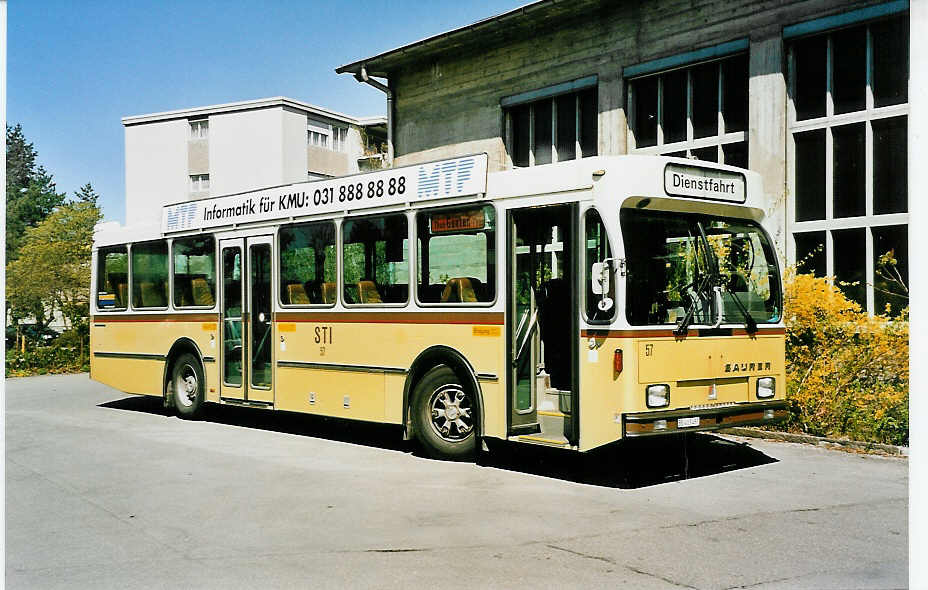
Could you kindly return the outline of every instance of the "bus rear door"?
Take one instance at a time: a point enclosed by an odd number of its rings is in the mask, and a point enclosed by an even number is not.
[[[272,283],[273,239],[271,235],[223,240],[220,242],[222,269],[221,366],[222,377],[220,387],[220,398],[230,401],[245,401],[261,404],[273,404],[273,358]]]

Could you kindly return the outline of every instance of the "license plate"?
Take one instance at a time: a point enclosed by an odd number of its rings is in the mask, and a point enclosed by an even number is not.
[[[677,423],[677,427],[680,428],[694,427],[699,426],[700,422],[700,417],[686,417],[678,418]]]

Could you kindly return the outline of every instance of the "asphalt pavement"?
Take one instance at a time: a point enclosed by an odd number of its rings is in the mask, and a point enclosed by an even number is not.
[[[215,407],[200,421],[179,420],[154,398],[129,396],[78,375],[6,380],[6,588],[608,588],[661,589],[899,588],[907,586],[908,460],[903,458],[862,455],[804,445],[705,434],[615,445],[584,456],[543,449],[495,445],[474,464],[431,461],[393,427],[229,407]]]

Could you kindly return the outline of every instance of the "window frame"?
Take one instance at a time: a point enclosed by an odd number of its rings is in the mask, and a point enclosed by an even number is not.
[[[584,321],[592,325],[610,325],[616,320],[619,303],[619,283],[617,279],[619,274],[618,259],[615,246],[613,245],[609,235],[608,228],[604,222],[601,214],[596,206],[592,205],[579,211],[580,219],[578,235],[581,241],[580,256],[581,260],[579,273],[581,284],[580,293],[581,291],[580,301],[581,313]],[[589,317],[587,313],[588,305],[587,292],[591,277],[589,273],[590,265],[588,265],[586,236],[587,224],[587,215],[592,211],[597,214],[609,247],[610,258],[617,263],[610,265],[610,273],[611,289],[613,296],[613,306],[611,310],[611,315],[603,319],[594,319]]]
[[[131,255],[129,251],[130,244],[118,244],[99,247],[96,252],[95,278],[94,283],[95,292],[93,298],[93,306],[95,311],[99,313],[121,313],[128,312],[131,307]],[[100,281],[102,277],[101,269],[101,265],[105,259],[105,253],[108,251],[118,250],[123,249],[126,255],[126,277],[127,299],[124,307],[115,308],[100,308],[99,301]]]
[[[865,299],[863,306],[871,315],[875,313],[875,246],[874,229],[887,226],[910,226],[908,203],[906,212],[878,214],[874,212],[874,134],[873,123],[897,117],[905,117],[907,142],[911,139],[909,95],[905,102],[879,107],[875,106],[873,87],[875,64],[874,58],[872,25],[889,20],[910,18],[905,11],[881,18],[854,22],[847,26],[811,31],[806,35],[789,36],[785,47],[787,70],[787,104],[786,147],[787,189],[786,214],[787,226],[786,247],[788,264],[796,264],[797,249],[796,235],[823,231],[826,276],[835,276],[834,232],[852,229],[863,229],[865,237],[864,266]],[[834,217],[834,129],[860,123],[864,124],[865,214],[851,217]],[[866,46],[865,104],[863,109],[841,113],[835,113],[834,88],[834,34],[860,27],[866,27]],[[825,211],[822,219],[797,221],[796,135],[805,132],[823,130],[825,134],[825,187],[824,191]],[[817,36],[826,36],[825,112],[824,116],[798,120],[795,102],[797,85],[796,43]],[[909,204],[912,187],[907,187],[906,198]],[[913,57],[909,51],[909,72]]]
[[[348,126],[331,125],[332,145],[331,150],[340,153],[347,153],[347,148]]]
[[[599,116],[598,77],[594,75],[583,78],[504,98],[500,102],[503,113],[503,130],[504,146],[510,169],[530,168],[539,165],[554,164],[560,161],[574,161],[599,155]],[[558,120],[557,105],[558,99],[569,95],[574,97],[574,158],[563,160],[558,159],[558,142],[557,138]],[[551,161],[544,164],[535,164],[536,138],[536,105],[551,100]],[[528,154],[528,166],[516,166],[514,162],[515,128],[511,111],[519,107],[529,107]],[[591,90],[596,100],[594,113],[597,136],[594,145],[595,153],[587,156],[583,156],[581,105],[581,94]]]
[[[347,284],[344,277],[345,266],[344,261],[345,234],[344,227],[345,223],[380,217],[403,216],[406,220],[407,227],[408,257],[408,269],[407,284],[410,292],[414,287],[413,276],[415,247],[412,227],[415,221],[414,216],[415,210],[399,210],[339,218],[337,225],[337,242],[338,248],[337,259],[339,296],[337,300],[346,308],[357,309],[365,309],[388,308],[398,309],[410,307],[414,299],[408,291],[405,303],[350,303],[343,295],[343,290]]]
[[[201,234],[169,239],[169,288],[170,292],[169,303],[173,309],[182,310],[210,310],[217,308],[219,297],[219,270],[217,265],[218,255],[218,241],[214,234]],[[213,243],[213,270],[214,274],[213,293],[214,304],[210,306],[196,305],[191,305],[181,306],[175,300],[175,287],[176,283],[175,278],[175,244],[179,241],[191,239],[203,238],[204,237],[211,239]]]
[[[189,141],[195,141],[208,140],[209,136],[209,121],[207,117],[202,119],[188,119]]]
[[[743,143],[749,154],[750,106],[750,93],[748,88],[745,94],[745,110],[746,122],[744,130],[727,132],[725,128],[724,109],[725,79],[725,62],[734,58],[743,57],[748,58],[748,70],[745,82],[749,85],[750,75],[750,55],[748,50],[739,50],[724,55],[714,56],[710,59],[692,61],[673,67],[633,75],[625,77],[626,96],[627,132],[626,136],[628,153],[651,155],[665,155],[676,152],[685,151],[684,157],[691,157],[694,151],[716,147],[716,163],[726,165],[724,146]],[[696,138],[694,122],[694,90],[693,73],[696,68],[714,63],[717,70],[716,107],[717,125],[715,134]],[[664,115],[663,111],[664,95],[663,88],[665,75],[680,71],[686,70],[686,101],[685,119],[686,139],[670,143],[664,143]],[[653,77],[657,78],[656,132],[655,145],[638,148],[635,134],[637,111],[635,107],[635,83]]]
[[[277,228],[274,238],[276,253],[276,273],[278,297],[278,303],[281,308],[293,309],[326,308],[333,308],[340,302],[344,303],[341,291],[343,287],[341,280],[341,220],[335,219],[321,219],[282,225]],[[283,271],[281,257],[283,253],[280,236],[281,232],[286,229],[313,225],[317,225],[327,223],[332,225],[334,229],[335,264],[336,292],[335,300],[331,303],[316,303],[302,304],[284,303],[282,296],[283,289],[281,284]]]
[[[191,193],[204,193],[210,191],[210,176],[209,172],[204,174],[189,174],[190,190]],[[203,186],[205,181],[205,187]]]
[[[413,243],[410,262],[415,261],[415,266],[410,265],[413,280],[410,290],[415,292],[413,297],[417,306],[428,308],[481,308],[494,306],[499,298],[500,286],[499,280],[500,256],[499,241],[500,237],[499,216],[499,209],[495,202],[480,202],[475,202],[416,209],[412,211]],[[424,302],[419,299],[419,259],[418,214],[429,214],[436,211],[449,210],[448,211],[490,207],[494,213],[496,225],[494,232],[492,246],[495,253],[495,264],[492,270],[495,287],[492,299],[486,302]],[[492,245],[488,238],[487,244],[488,248]],[[488,282],[490,277],[488,272]]]

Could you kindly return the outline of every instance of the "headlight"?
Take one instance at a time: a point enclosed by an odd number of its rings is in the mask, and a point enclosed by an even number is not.
[[[651,408],[664,407],[669,405],[669,385],[665,384],[659,384],[655,385],[649,385],[646,389],[646,401],[647,407]]]
[[[774,397],[775,393],[775,379],[772,377],[762,377],[757,379],[756,394],[758,399],[768,399]]]

